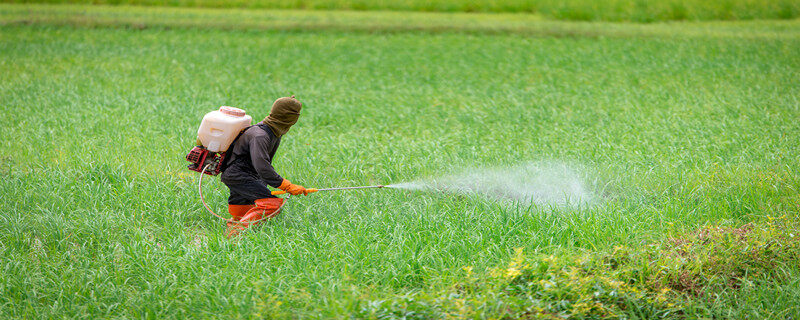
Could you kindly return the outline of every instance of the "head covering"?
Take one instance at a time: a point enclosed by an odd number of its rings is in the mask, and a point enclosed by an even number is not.
[[[269,115],[262,121],[268,125],[276,136],[281,137],[289,130],[292,125],[296,123],[299,117],[302,104],[293,96],[289,97],[283,97],[276,100],[273,105]]]

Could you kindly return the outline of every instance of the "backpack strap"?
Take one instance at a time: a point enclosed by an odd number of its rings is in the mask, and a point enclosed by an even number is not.
[[[224,151],[225,155],[220,166],[220,172],[224,172],[224,171],[230,164],[231,160],[233,156],[233,150],[232,150],[235,144],[244,132],[252,127],[256,126],[258,125],[250,125],[239,132],[235,139],[231,142],[230,146],[228,151]]]
[[[261,123],[254,125],[259,127],[266,132],[271,137],[275,138],[276,136],[269,125]]]

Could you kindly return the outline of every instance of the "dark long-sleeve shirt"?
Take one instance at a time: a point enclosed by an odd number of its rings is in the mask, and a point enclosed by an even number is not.
[[[226,184],[239,184],[256,180],[260,180],[273,187],[277,188],[282,183],[283,179],[275,170],[271,164],[271,162],[280,143],[280,137],[277,137],[268,126],[262,122],[256,125],[246,129],[228,150],[228,164],[221,176],[221,181]]]

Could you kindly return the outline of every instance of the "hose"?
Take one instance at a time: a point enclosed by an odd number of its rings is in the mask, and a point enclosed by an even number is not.
[[[198,190],[200,198],[206,210],[214,216],[229,223],[248,225],[252,225],[270,218],[262,218],[258,220],[254,221],[241,222],[230,218],[225,218],[219,215],[212,210],[206,202],[204,198],[202,190],[202,186],[203,178],[207,169],[211,164],[207,164],[199,174]],[[272,216],[277,215],[286,203],[285,200],[281,205],[275,212]],[[262,214],[262,217],[266,212],[266,208]],[[286,199],[290,198],[287,195]]]

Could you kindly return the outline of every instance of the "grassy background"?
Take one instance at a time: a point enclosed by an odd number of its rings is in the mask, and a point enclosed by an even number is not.
[[[795,39],[800,36],[797,31],[800,20],[722,21],[682,22],[678,26],[673,22],[661,22],[646,24],[623,22],[577,22],[547,20],[538,15],[511,13],[455,13],[334,11],[184,8],[164,7],[77,5],[19,4],[0,4],[0,25],[24,25],[28,24],[66,26],[142,28],[166,28],[244,30],[248,31],[271,30],[300,31],[352,31],[374,33],[392,33],[409,31],[435,33],[489,34],[565,37],[575,36],[588,37],[687,37]]]
[[[626,32],[624,37],[528,37],[515,34],[258,30],[164,29],[156,12],[138,21],[144,28],[77,28],[70,22],[21,25],[16,22],[0,27],[0,99],[5,111],[0,124],[0,236],[0,317],[258,317],[373,317],[425,309],[465,287],[464,267],[484,275],[514,259],[516,247],[531,255],[582,257],[584,252],[613,252],[615,247],[640,248],[711,225],[736,227],[749,223],[768,223],[775,217],[796,221],[798,211],[800,117],[800,44],[797,24],[757,22],[771,31],[741,39],[724,32],[726,24],[658,25],[667,35]],[[234,242],[224,238],[221,223],[203,211],[197,199],[195,176],[189,174],[182,158],[191,146],[200,117],[222,104],[243,107],[256,118],[263,117],[274,98],[295,93],[305,104],[302,117],[283,142],[274,164],[291,181],[318,187],[401,182],[476,167],[499,167],[539,161],[558,161],[577,167],[604,201],[587,208],[514,207],[471,197],[391,190],[326,193],[291,200],[282,215]],[[797,313],[798,283],[796,257],[788,254],[775,277],[742,275],[754,286],[721,290],[717,296],[700,299],[680,294],[669,297],[678,310],[666,316],[773,317]],[[465,315],[521,317],[529,312],[495,305]],[[214,209],[223,211],[227,191],[215,180],[205,186]],[[501,284],[474,287],[486,302],[506,291]],[[618,24],[607,28],[637,30],[635,25]],[[2,6],[3,17],[23,14]]]
[[[762,19],[791,19],[800,16],[800,2],[793,0],[717,0],[713,1],[695,0],[612,0],[605,1],[585,0],[505,0],[501,1],[487,0],[353,0],[166,0],[42,0],[32,1],[5,0],[1,2],[20,3],[34,2],[41,3],[66,3],[165,6],[231,8],[304,9],[329,10],[378,10],[401,11],[462,12],[514,12],[535,13],[548,18],[563,20],[620,21],[647,22],[677,20],[739,20]]]

